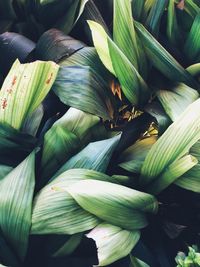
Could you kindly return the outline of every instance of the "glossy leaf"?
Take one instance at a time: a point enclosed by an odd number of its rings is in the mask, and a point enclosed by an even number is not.
[[[75,39],[65,34],[57,29],[51,29],[42,34],[37,43],[35,53],[37,58],[41,60],[51,60],[59,63],[64,57],[68,57],[80,50],[85,46],[82,42]]]

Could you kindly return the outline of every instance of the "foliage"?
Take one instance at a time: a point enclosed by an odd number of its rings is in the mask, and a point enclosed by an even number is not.
[[[199,203],[200,181],[199,177],[200,143],[200,100],[199,96],[200,84],[200,47],[199,43],[200,5],[199,0],[110,0],[106,1],[94,0],[44,0],[20,0],[0,1],[0,83],[2,84],[0,92],[0,264],[8,266],[63,266],[74,266],[74,262],[79,266],[119,266],[136,267],[159,266],[163,267],[178,266],[199,266],[199,254],[195,247],[189,247],[188,256],[180,252],[174,262],[174,255],[187,244],[199,243],[200,208]]]

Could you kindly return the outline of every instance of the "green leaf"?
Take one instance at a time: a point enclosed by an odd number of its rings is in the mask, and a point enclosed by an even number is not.
[[[199,8],[197,4],[194,4],[196,3],[192,0],[185,0],[184,10],[194,19],[196,16],[200,11],[200,6]]]
[[[130,267],[151,267],[149,265],[137,258],[132,256],[131,254],[130,256],[131,262]]]
[[[128,149],[123,152],[119,159],[120,164],[118,165],[122,168],[130,172],[136,173],[140,173],[140,171],[141,169],[146,156],[152,146],[156,141],[157,138],[154,136],[150,136],[152,137],[145,138],[141,140],[139,140],[134,144],[128,148]]]
[[[153,5],[152,5],[148,16],[145,23],[146,28],[154,35],[157,36],[157,35],[159,31],[160,25],[160,21],[161,19],[168,2],[167,0],[154,0]]]
[[[105,140],[95,142],[91,143],[76,155],[69,159],[59,170],[55,175],[54,177],[58,176],[59,175],[65,171],[76,168],[81,168],[95,170],[104,173],[106,170],[112,155],[112,154],[119,142],[121,135],[119,135],[112,138]]]
[[[109,38],[106,32],[103,27],[99,24],[93,21],[88,21],[89,26],[92,32],[92,36],[94,45],[101,60],[105,66],[111,73],[115,75],[115,71],[114,71],[111,59],[107,40]]]
[[[63,32],[53,28],[54,29],[50,29],[42,34],[39,39],[36,46],[35,53],[35,57],[45,61],[49,61],[50,60],[56,62],[60,64],[60,62],[63,58],[67,58],[74,54],[85,47],[84,43],[78,40],[74,39],[74,38],[63,33]]]
[[[196,63],[196,64],[191,65],[186,69],[192,76],[196,76],[200,74],[200,63]]]
[[[105,79],[105,82],[109,82],[113,77],[107,70],[102,63],[94,47],[84,47],[71,55],[71,56],[63,58],[59,63],[62,66],[89,66],[93,71],[93,73],[96,73],[101,76],[104,81]]]
[[[195,90],[182,83],[177,85],[173,88],[171,88],[171,91],[167,90],[160,90],[156,93],[158,98],[166,112],[168,114],[172,121],[175,121],[186,108],[192,103],[199,98],[199,93]]]
[[[43,118],[44,114],[44,110],[43,105],[40,105],[34,112],[27,117],[24,123],[22,128],[22,132],[33,136],[36,136],[37,133]]]
[[[175,7],[175,1],[173,0],[169,0],[168,6],[167,19],[167,36],[169,40],[172,44],[177,44],[177,42],[180,38],[180,29],[177,22],[177,19]]]
[[[144,6],[145,0],[132,0],[132,11],[134,19],[137,19],[135,20],[140,21],[141,19],[141,17],[143,13]]]
[[[190,86],[194,88],[198,88],[198,84],[188,72],[169,54],[153,36],[147,31],[143,25],[135,21],[135,25],[136,31],[138,35],[142,41],[148,57],[152,64],[161,72],[172,81],[183,82]]]
[[[12,171],[10,170],[14,169],[10,166],[4,165],[0,165],[0,181],[10,172]]]
[[[85,143],[85,138],[89,132],[91,128],[99,122],[99,118],[90,114],[88,114],[73,108],[70,108],[60,119],[56,121],[50,129],[45,135],[44,139],[44,143],[42,155],[42,176],[48,178],[49,178],[75,153],[82,148]]]
[[[80,207],[68,192],[68,187],[73,184],[81,180],[88,179],[98,179],[108,181],[113,181],[112,178],[102,173],[99,176],[99,173],[94,171],[82,169],[73,169],[67,171],[63,173],[42,189],[36,196],[34,200],[32,220],[32,234],[67,234],[71,235],[77,233],[83,232],[89,230],[93,228],[100,222],[98,218],[84,210]]]
[[[138,71],[139,59],[139,55],[137,43],[135,30],[134,28],[132,15],[131,2],[130,0],[126,0],[122,1],[118,0],[114,0],[114,10],[113,19],[114,17],[113,26],[113,39],[115,43],[124,54]]]
[[[65,190],[70,193],[79,205],[85,210],[96,216],[102,220],[114,225],[121,227],[127,230],[134,230],[142,228],[146,226],[147,224],[146,218],[144,212],[150,212],[155,213],[157,210],[157,203],[154,197],[148,194],[137,191],[120,185],[111,183],[109,182],[93,180],[84,180],[78,182],[71,185],[67,188]],[[99,173],[100,178],[103,173]]]
[[[78,246],[80,243],[82,239],[83,235],[82,233],[80,233],[72,235],[66,243],[57,251],[51,256],[55,257],[62,257],[70,255]]]
[[[200,186],[199,188],[200,182],[199,176],[200,166],[200,141],[194,144],[194,145],[190,150],[189,152],[192,156],[197,158],[198,162],[199,163],[192,168],[192,169],[185,173],[185,174],[175,181],[175,184],[183,188],[196,192],[200,193]]]
[[[168,128],[171,123],[171,120],[164,110],[161,104],[157,101],[153,101],[145,107],[145,111],[155,118],[157,123],[156,123],[158,128],[158,132],[159,136],[163,134],[166,129]]]
[[[98,258],[99,262],[98,266],[106,266],[128,255],[131,251],[138,241],[140,237],[140,232],[138,231],[128,231],[116,226],[105,223],[102,223],[97,226],[89,233],[87,235],[88,238],[92,238],[96,243],[97,248],[98,252]]]
[[[140,102],[144,102],[148,99],[149,95],[148,87],[143,79],[129,60],[124,54],[111,39],[106,33],[102,26],[95,22],[89,21],[89,25],[92,32],[93,40],[95,47],[100,58],[105,66],[110,71],[118,78],[122,87],[123,92],[127,98],[132,104],[136,105]]]
[[[127,99],[134,105],[137,105],[146,103],[150,95],[150,91],[147,85],[143,79],[129,60],[121,51],[115,44],[112,40],[108,38],[107,40],[111,58],[114,70],[119,81],[122,87],[122,90]]]
[[[25,258],[27,250],[29,237],[29,233],[31,225],[32,203],[35,181],[35,175],[34,171],[35,165],[35,150],[19,165],[14,169],[1,181],[0,194],[0,205],[1,209],[0,218],[0,226],[3,233],[7,241],[18,255],[21,260]]]
[[[200,138],[200,133],[199,129],[200,125],[200,98],[187,107],[185,111],[181,114],[175,122],[168,127],[168,128],[164,133],[152,147],[146,157],[141,171],[141,184],[147,184],[151,182],[167,168],[171,164],[185,155],[189,150]]]
[[[16,266],[16,267],[20,266],[19,259],[15,253],[14,253],[12,248],[8,244],[3,236],[1,229],[0,230],[0,254],[1,262],[2,262],[9,266]]]
[[[33,137],[29,135],[20,132],[15,129],[14,129],[8,125],[0,123],[0,164],[8,165],[11,166],[15,167],[17,165],[32,151],[36,144],[37,140]]]
[[[114,98],[109,87],[101,77],[88,66],[73,66],[69,67],[61,67],[53,87],[54,92],[60,99],[63,103],[70,106],[81,110],[98,116],[108,120],[112,119],[114,115],[115,106],[114,102]]]
[[[16,129],[20,129],[24,122],[26,117],[30,114],[38,107],[45,97],[49,91],[56,77],[58,69],[58,65],[52,62],[46,62],[38,61],[31,63],[24,64],[20,64],[18,60],[16,60],[11,69],[3,84],[2,88],[0,92],[1,103],[0,108],[0,122],[9,124]]]
[[[75,1],[70,1],[72,2],[70,7],[64,16],[56,23],[55,28],[57,28],[61,30],[67,34],[70,33],[70,32],[77,22],[84,10],[86,3],[87,5],[88,0],[73,0]]]
[[[193,23],[190,31],[185,43],[184,50],[184,52],[186,56],[189,60],[191,62],[198,62],[198,59],[200,55],[200,35],[199,31],[200,23],[200,14],[198,14],[195,19]]]
[[[147,187],[147,191],[152,194],[158,194],[167,187],[174,182],[185,173],[189,170],[193,168],[198,162],[198,160],[194,157],[190,155],[187,155],[180,159],[176,160],[170,165],[165,170],[156,180]]]

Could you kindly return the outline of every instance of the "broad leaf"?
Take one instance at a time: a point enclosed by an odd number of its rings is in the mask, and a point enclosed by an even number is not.
[[[55,83],[53,87],[54,92],[60,99],[63,103],[67,105],[98,116],[108,120],[113,118],[115,109],[114,104],[114,98],[109,87],[101,77],[88,66],[73,66],[69,67],[61,67],[59,72]]]
[[[1,209],[0,218],[0,225],[2,232],[9,244],[10,244],[21,260],[23,260],[25,257],[28,245],[30,227],[31,227],[32,201],[34,189],[35,181],[35,150],[19,165],[14,169],[1,181],[0,194],[0,205]]]
[[[199,93],[195,90],[182,83],[176,86],[169,91],[170,90],[160,90],[157,92],[157,96],[162,105],[166,112],[168,114],[172,121],[175,121],[180,115],[187,107],[188,105],[192,103],[199,98]]]
[[[115,70],[114,72],[112,61],[110,57],[110,55],[109,48],[107,40],[109,38],[106,32],[103,27],[99,24],[93,21],[88,21],[88,23],[92,32],[92,36],[94,45],[100,58],[102,62],[109,71],[114,75],[115,75]]]
[[[96,216],[101,219],[109,223],[123,228],[127,230],[134,230],[142,228],[146,226],[147,224],[146,218],[144,212],[148,212],[155,213],[157,209],[157,203],[154,197],[148,194],[137,191],[120,185],[111,183],[109,182],[93,180],[83,180],[69,186],[65,190],[70,193],[77,203],[85,210]],[[99,177],[101,177],[102,173],[99,173]]]
[[[0,92],[1,103],[0,108],[0,122],[9,124],[11,126],[16,129],[20,129],[25,120],[26,117],[30,114],[38,107],[45,97],[49,91],[56,77],[58,69],[58,65],[52,62],[44,62],[38,61],[31,63],[24,64],[20,64],[18,60],[16,60],[8,75],[3,84],[2,88]]]
[[[136,35],[133,23],[132,13],[131,6],[131,1],[127,0],[122,1],[118,0],[114,0],[114,12],[113,16],[114,20],[113,31],[113,39],[115,43],[134,66],[138,71],[138,65],[140,64],[139,60],[139,56],[137,44]]]
[[[198,164],[193,167],[192,169],[185,173],[185,174],[175,181],[175,184],[183,188],[196,192],[200,193],[200,181],[199,177],[200,165],[200,141],[196,142],[192,148],[191,148],[189,153],[194,157],[196,157],[198,161]]]
[[[62,165],[65,162],[75,153],[82,148],[85,142],[85,138],[89,132],[92,127],[99,122],[99,118],[90,114],[88,114],[73,108],[70,108],[63,117],[56,121],[53,125],[45,135],[44,139],[44,143],[42,157],[42,173],[43,177],[50,178]]]
[[[152,147],[146,157],[142,168],[141,175],[141,184],[147,184],[151,182],[167,168],[171,164],[185,155],[189,150],[200,138],[200,133],[199,129],[200,125],[200,98],[187,107],[185,111],[181,114],[175,122],[169,126],[167,130],[164,133]]]
[[[101,223],[90,232],[87,235],[88,238],[92,238],[96,243],[98,254],[99,265],[97,266],[106,266],[128,255],[136,244],[140,237],[140,232],[138,231],[128,231],[116,226],[105,223]]]
[[[42,189],[36,196],[33,207],[32,224],[32,234],[68,234],[70,235],[81,232],[91,229],[97,225],[100,221],[96,216],[89,213],[80,207],[68,192],[68,187],[73,184],[81,180],[98,179],[108,181],[115,181],[112,178],[104,174],[89,170],[81,169],[73,169],[67,171],[63,173]]]
[[[71,37],[56,29],[51,29],[42,34],[37,43],[35,53],[38,59],[48,61],[46,60],[51,60],[59,63],[64,57],[68,57],[80,50],[85,46],[84,43]]]
[[[176,160],[170,165],[165,170],[156,180],[147,187],[147,191],[152,194],[158,194],[163,190],[166,188],[189,170],[193,168],[196,164],[197,166],[198,161],[196,158],[190,155],[187,155],[180,159]]]
[[[99,56],[106,68],[118,78],[121,84],[123,92],[127,98],[131,103],[136,105],[140,103],[144,102],[149,98],[149,93],[147,85],[134,66],[125,55],[117,46],[106,33],[102,26],[95,22],[89,20],[89,25],[92,32],[93,40],[96,49]]]
[[[76,155],[69,159],[59,170],[54,177],[58,176],[59,175],[65,171],[76,168],[81,168],[95,170],[101,172],[105,172],[111,158],[112,154],[116,147],[118,143],[121,136],[119,134],[118,136],[105,140],[95,142],[91,143]]]
[[[4,165],[0,165],[0,181],[10,172],[12,171],[10,170],[14,169],[10,166]]]

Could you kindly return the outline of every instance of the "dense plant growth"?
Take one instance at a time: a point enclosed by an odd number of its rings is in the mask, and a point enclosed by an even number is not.
[[[96,1],[88,0],[67,1],[49,0],[44,1],[22,0],[0,0],[0,75],[1,79],[0,104],[0,263],[4,266],[74,266],[85,267],[95,265],[102,266],[145,267],[200,266],[198,249],[194,245],[199,245],[200,221],[200,100],[199,96],[200,54],[200,2],[196,0],[129,0]],[[188,256],[181,251],[187,252],[189,246]]]

